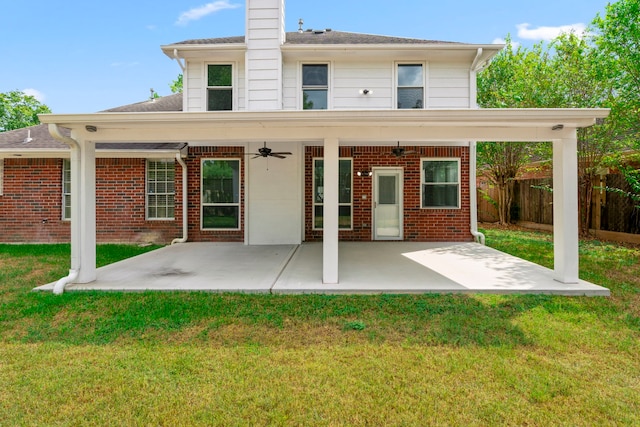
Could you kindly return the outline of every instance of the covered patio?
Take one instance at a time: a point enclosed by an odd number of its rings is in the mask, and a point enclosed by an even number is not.
[[[322,284],[322,243],[306,243],[299,245],[267,245],[253,246],[240,243],[187,243],[169,246],[97,269],[97,279],[91,283],[67,285],[67,291],[144,291],[148,290],[163,291],[253,292],[262,293],[347,293],[360,294],[383,293],[462,293],[539,294],[609,296],[608,289],[580,280],[576,283],[561,283],[553,278],[554,271],[477,243],[348,242],[341,242],[339,246],[340,284]],[[46,291],[53,290],[53,283],[35,289]]]
[[[261,291],[318,292],[364,291],[375,292],[408,292],[497,291],[504,288],[516,292],[535,289],[547,292],[558,290],[556,283],[563,283],[565,293],[581,284],[578,275],[577,166],[577,128],[590,126],[609,114],[607,109],[427,109],[423,110],[361,111],[233,111],[227,112],[107,113],[68,115],[41,115],[41,122],[49,124],[51,134],[71,147],[71,192],[73,201],[71,216],[71,269],[60,290],[69,282],[89,287],[103,280],[96,270],[95,144],[99,142],[122,143],[187,141],[190,146],[244,146],[247,153],[252,144],[278,142],[283,149],[299,154],[306,145],[322,145],[324,153],[324,195],[322,243],[315,245],[304,244],[303,219],[302,156],[298,156],[298,165],[280,181],[292,183],[292,192],[264,186],[256,167],[247,171],[249,192],[245,195],[244,235],[246,250],[260,252],[267,249],[254,246],[282,243],[281,251],[291,253],[290,260],[279,260],[287,265],[306,265],[304,274],[294,268],[274,269],[279,275],[268,289],[263,285],[250,285]],[[397,141],[420,146],[466,146],[470,153],[470,205],[475,208],[475,145],[477,141],[553,141],[554,201],[554,270],[541,272],[516,260],[504,260],[486,247],[468,245],[424,244],[392,253],[390,243],[375,245],[377,251],[384,247],[379,263],[358,263],[359,256],[372,257],[362,250],[350,251],[351,245],[339,241],[339,213],[338,178],[340,146],[381,146]],[[188,251],[194,244],[188,243],[182,248],[166,248],[161,251],[173,251],[182,262],[173,272],[205,271],[212,268],[213,260],[203,259],[209,250],[194,251],[192,257],[178,257],[178,250]],[[279,201],[267,196],[275,189],[279,194],[294,195],[280,213],[296,209],[295,221],[265,222],[263,207],[279,206]],[[251,290],[247,282],[240,287],[235,286],[248,271],[237,265],[229,271],[224,290]],[[419,267],[421,273],[431,275],[432,279],[414,281],[406,272]],[[475,209],[471,208],[470,233],[480,240]],[[385,275],[367,275],[372,267],[384,266]],[[261,263],[262,256],[248,256],[242,263]],[[62,136],[60,127],[71,129],[71,137]],[[487,280],[503,269],[500,280]],[[283,223],[292,229],[282,238]],[[447,259],[449,267],[444,273],[439,271]],[[167,282],[156,275],[157,286]],[[470,271],[468,280],[459,276]],[[266,235],[265,229],[280,239]],[[183,216],[184,230],[188,216]],[[407,265],[409,255],[415,259]],[[193,264],[196,259],[201,263],[199,267]],[[220,270],[207,274],[223,274]],[[185,232],[182,241],[189,241]],[[218,265],[223,272],[227,265]],[[444,287],[434,283],[448,283]]]

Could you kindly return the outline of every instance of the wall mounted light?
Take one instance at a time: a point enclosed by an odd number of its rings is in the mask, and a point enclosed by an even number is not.
[[[357,171],[357,176],[361,176],[368,177],[372,176],[372,171],[368,170],[364,170],[360,171]]]
[[[93,125],[86,125],[85,128],[88,132],[95,132],[97,131],[97,127]]]
[[[373,94],[373,91],[368,89],[362,89],[358,92],[362,95],[366,95]]]

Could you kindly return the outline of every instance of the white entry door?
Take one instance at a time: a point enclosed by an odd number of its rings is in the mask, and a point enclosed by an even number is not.
[[[403,236],[403,170],[400,168],[381,168],[373,170],[374,213],[373,222],[374,240],[402,240]]]

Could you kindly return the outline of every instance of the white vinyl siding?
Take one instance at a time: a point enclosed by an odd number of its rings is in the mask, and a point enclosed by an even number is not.
[[[333,108],[337,110],[362,109],[390,109],[392,105],[393,92],[393,73],[388,61],[382,61],[365,63],[349,61],[334,63],[333,87],[332,98]],[[370,90],[368,95],[359,92],[365,89]]]
[[[184,86],[183,91],[184,101],[183,111],[206,111],[206,83],[204,67],[204,62],[187,61],[183,82]]]
[[[468,64],[450,64],[430,63],[428,81],[429,81],[428,104],[430,108],[470,108],[470,74]]]

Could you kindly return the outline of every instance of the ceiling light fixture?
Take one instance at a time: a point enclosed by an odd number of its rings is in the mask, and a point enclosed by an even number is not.
[[[95,132],[97,131],[97,127],[94,125],[86,125],[85,128],[88,132]]]

